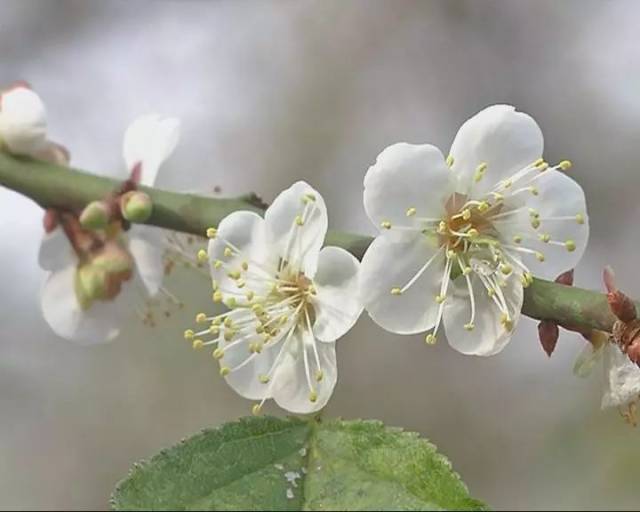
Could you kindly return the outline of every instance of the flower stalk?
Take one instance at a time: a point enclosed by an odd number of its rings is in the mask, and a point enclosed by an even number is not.
[[[118,187],[119,182],[113,179],[92,175],[82,171],[0,153],[0,184],[30,198],[43,208],[54,208],[64,211],[80,212],[92,201],[101,200]],[[548,320],[582,330],[596,329],[610,332],[616,319],[609,307],[606,294],[564,285],[540,279],[534,279],[532,284],[525,289],[522,313],[537,320]],[[178,231],[203,236],[209,227],[217,224],[230,213],[239,210],[246,210],[263,213],[266,206],[255,193],[233,198],[213,198],[184,193],[171,192],[143,186],[137,187],[149,196],[153,205],[151,216],[143,223]],[[361,258],[372,239],[367,236],[342,232],[329,231],[325,244],[341,247]]]

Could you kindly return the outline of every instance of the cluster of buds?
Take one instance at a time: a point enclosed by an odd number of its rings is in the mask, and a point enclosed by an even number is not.
[[[613,271],[610,267],[605,267],[603,274],[603,278],[607,293],[607,299],[610,309],[617,319],[613,326],[612,333],[612,339],[629,358],[636,365],[640,366],[640,320],[637,315],[636,306],[632,299],[618,289],[615,284],[615,279]]]

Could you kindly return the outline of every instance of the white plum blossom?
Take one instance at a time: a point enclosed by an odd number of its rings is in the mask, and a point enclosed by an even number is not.
[[[136,311],[140,312],[140,306],[148,297],[152,297],[164,290],[162,283],[165,271],[158,231],[154,228],[140,225],[133,225],[126,232],[121,221],[112,221],[106,229],[93,231],[82,229],[75,214],[60,212],[59,225],[52,232],[45,235],[40,248],[39,261],[41,267],[49,273],[41,293],[41,305],[45,320],[60,337],[87,344],[109,341],[118,336],[122,323]],[[151,115],[139,118],[130,125],[124,137],[124,156],[127,171],[116,177],[126,180],[134,170],[140,184],[150,186],[154,183],[159,167],[175,148],[179,138],[179,120]]]
[[[580,377],[587,377],[598,364],[602,364],[604,376],[604,388],[601,403],[601,408],[618,408],[630,421],[635,421],[634,414],[636,405],[640,399],[640,368],[634,363],[629,358],[616,343],[609,342],[607,334],[602,333],[601,337],[594,339],[595,343],[588,343],[576,359],[573,372]]]
[[[495,105],[485,109],[464,123],[458,132],[446,159],[436,146],[399,143],[386,148],[369,169],[364,180],[364,204],[367,215],[380,231],[362,259],[361,292],[370,317],[382,327],[394,333],[411,334],[428,331],[426,341],[433,344],[442,323],[451,346],[462,353],[487,356],[498,353],[507,344],[518,321],[523,300],[523,288],[532,283],[532,274],[551,278],[575,266],[584,252],[589,232],[585,200],[581,187],[565,173],[571,165],[567,160],[551,168],[542,158],[543,140],[541,130],[531,117],[506,105]]]
[[[10,152],[17,155],[27,156],[60,164],[65,164],[68,159],[65,149],[47,139],[47,128],[46,109],[40,97],[24,82],[19,82],[0,93],[0,147],[4,147]]]
[[[215,358],[219,360],[221,374],[235,391],[245,398],[258,401],[253,410],[257,414],[266,400],[273,398],[279,406],[296,414],[310,413],[323,408],[332,394],[337,378],[335,342],[352,327],[361,313],[362,306],[358,296],[359,261],[344,249],[336,247],[322,247],[327,230],[327,213],[323,197],[305,182],[297,182],[279,195],[267,210],[264,219],[251,211],[236,211],[221,221],[217,229],[211,228],[208,254],[201,254],[209,259],[213,281],[213,301],[227,305],[230,311],[215,315],[198,314],[196,321],[204,325],[201,331],[186,330],[185,337],[193,343],[194,348],[211,347]]]

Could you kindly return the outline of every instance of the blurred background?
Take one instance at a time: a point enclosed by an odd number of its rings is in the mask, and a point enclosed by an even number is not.
[[[70,147],[75,166],[103,174],[121,166],[121,137],[126,126],[136,115],[156,111],[183,119],[183,140],[171,161],[161,172],[160,187],[208,191],[218,185],[228,195],[254,190],[268,201],[295,180],[306,179],[326,197],[332,228],[372,233],[361,204],[363,174],[384,147],[398,141],[435,143],[446,151],[460,123],[485,106],[499,102],[512,103],[538,120],[546,139],[545,157],[553,163],[568,157],[574,162],[573,175],[586,190],[592,225],[590,248],[575,276],[578,286],[599,288],[602,265],[613,264],[627,292],[640,298],[638,267],[640,164],[640,3],[633,1],[403,1],[105,2],[1,0],[0,5],[0,84],[27,79],[47,102],[52,137]],[[56,338],[39,312],[39,290],[45,274],[37,267],[42,212],[33,202],[0,188],[0,509],[106,509],[110,492],[132,464],[200,429],[248,414],[251,404],[233,393],[218,376],[215,363],[203,353],[193,353],[181,338],[195,312],[208,306],[208,281],[172,284],[189,307],[150,330],[133,319],[115,343],[87,348]],[[365,316],[338,345],[340,379],[326,415],[374,418],[424,434],[447,455],[474,495],[497,509],[633,509],[640,506],[640,431],[625,424],[615,411],[600,412],[601,371],[587,381],[573,377],[570,368],[584,341],[565,332],[551,360],[540,349],[533,321],[523,320],[514,339],[499,356],[483,359],[461,356],[444,343],[426,348],[421,336],[402,337],[384,333]]]

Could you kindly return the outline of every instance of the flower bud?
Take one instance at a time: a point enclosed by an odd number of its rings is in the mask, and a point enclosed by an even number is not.
[[[144,222],[151,216],[153,207],[151,199],[146,193],[138,191],[130,191],[121,196],[120,201],[120,206],[122,215],[127,221],[139,223]]]
[[[0,95],[0,138],[9,151],[16,154],[32,156],[39,151],[43,149],[46,144],[46,110],[39,96],[23,83],[19,83]]]
[[[76,270],[75,281],[75,291],[78,302],[83,310],[89,309],[94,300],[102,298],[106,293],[107,288],[106,283],[106,271],[89,263],[81,266]]]
[[[574,270],[572,269],[570,270],[565,272],[559,275],[555,280],[555,282],[561,284],[569,286],[573,286],[574,278]]]
[[[546,354],[550,357],[555,349],[559,336],[559,327],[554,321],[544,320],[538,324],[538,334],[542,347]]]
[[[125,274],[130,275],[133,269],[133,259],[127,250],[121,247],[117,242],[114,241],[107,243],[103,249],[92,258],[92,265],[104,270],[109,274]]]
[[[623,322],[627,323],[633,321],[637,316],[635,304],[632,299],[619,290],[618,291],[607,293],[607,300],[611,310],[616,317]]]
[[[108,206],[102,201],[93,201],[86,206],[80,215],[79,220],[82,227],[89,230],[96,230],[103,229],[108,225],[110,218],[110,214]]]

